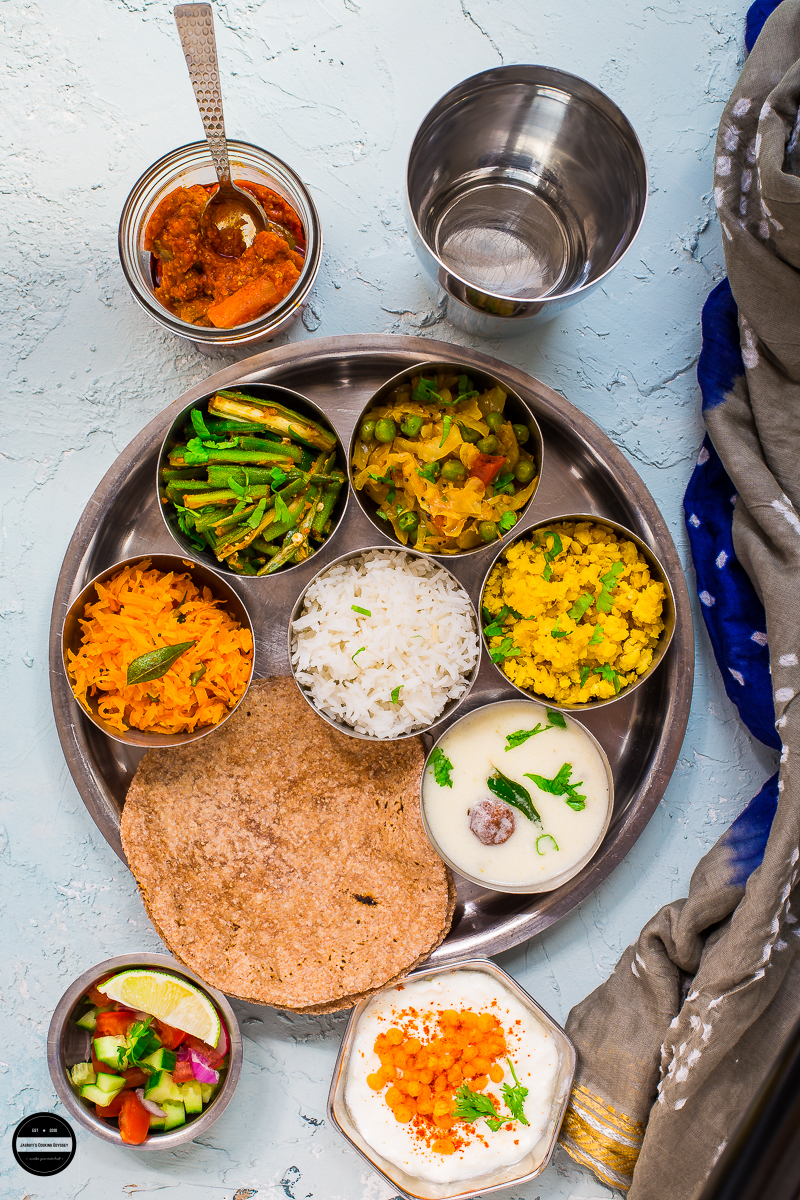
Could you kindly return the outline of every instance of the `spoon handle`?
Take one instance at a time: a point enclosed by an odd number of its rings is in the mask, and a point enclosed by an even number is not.
[[[197,103],[203,123],[214,167],[220,184],[230,182],[231,175],[225,133],[221,89],[211,3],[191,3],[177,5],[174,10],[175,19]]]

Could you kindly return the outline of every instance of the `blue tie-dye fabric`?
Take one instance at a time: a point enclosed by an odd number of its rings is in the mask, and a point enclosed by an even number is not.
[[[780,750],[780,740],[776,732],[764,609],[749,578],[734,554],[732,535],[735,489],[707,435],[684,497],[685,517],[703,617],[728,695],[751,733],[770,747]],[[737,379],[746,375],[741,355],[737,307],[726,278],[709,294],[702,313],[702,348],[697,370],[704,411],[723,403]],[[753,870],[760,865],[778,801],[777,774],[769,779],[720,840],[729,852],[730,884],[742,888]],[[781,0],[756,0],[747,13],[746,46],[751,51],[764,23]]]

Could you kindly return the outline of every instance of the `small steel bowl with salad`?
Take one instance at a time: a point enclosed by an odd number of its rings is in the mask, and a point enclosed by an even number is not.
[[[543,441],[539,426],[525,402],[505,384],[487,373],[453,363],[429,361],[404,370],[382,386],[367,403],[355,427],[349,453],[350,479],[356,499],[367,517],[381,533],[418,552],[450,557],[476,553],[502,541],[519,521],[536,492],[542,471]]]
[[[196,1138],[213,1124],[229,1104],[238,1083],[242,1062],[242,1042],[236,1018],[224,995],[202,983],[194,973],[166,955],[140,954],[112,958],[86,971],[67,989],[55,1010],[48,1033],[48,1065],[55,1089],[70,1115],[85,1128],[105,1141],[147,1149],[170,1149]]]

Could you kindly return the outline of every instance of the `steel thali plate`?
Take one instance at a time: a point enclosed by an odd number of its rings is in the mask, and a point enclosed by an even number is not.
[[[164,435],[181,408],[219,388],[258,383],[278,383],[308,396],[326,412],[345,446],[363,406],[378,387],[397,372],[424,360],[457,361],[503,378],[527,402],[542,427],[545,448],[542,481],[517,530],[571,512],[591,513],[618,521],[639,535],[655,551],[668,576],[676,599],[676,631],[662,664],[634,693],[590,714],[576,713],[604,746],[616,780],[614,814],[603,845],[584,871],[555,891],[530,895],[492,892],[457,878],[458,902],[451,932],[432,957],[435,964],[501,952],[525,941],[571,911],[611,873],[640,835],[664,793],[681,748],[691,701],[694,655],[692,620],[684,573],[665,522],[638,473],[598,426],[556,392],[520,371],[479,352],[424,338],[386,335],[347,335],[271,349],[223,370],[193,387],[153,419],[118,457],[93,494],[70,541],[57,584],[50,629],[50,680],[57,730],[73,780],[95,823],[124,863],[119,833],[121,809],[142,752],[113,741],[93,726],[74,702],[61,665],[60,634],[68,607],[88,580],[114,562],[140,553],[177,552],[159,513],[155,484],[157,457]],[[351,496],[339,529],[312,559],[289,573],[258,581],[226,576],[247,603],[256,632],[256,677],[290,673],[285,629],[295,601],[312,576],[329,560],[382,540]],[[451,719],[488,702],[518,696],[484,655],[476,685]],[[487,553],[444,560],[478,604],[481,581],[497,549],[487,546]]]

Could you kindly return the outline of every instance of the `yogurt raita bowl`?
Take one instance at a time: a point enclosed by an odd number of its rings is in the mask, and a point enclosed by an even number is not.
[[[455,968],[442,967],[419,971],[402,982],[360,1002],[353,1011],[335,1068],[328,1103],[329,1118],[352,1145],[384,1178],[414,1200],[461,1200],[534,1178],[545,1168],[553,1152],[575,1070],[575,1050],[564,1032],[507,973],[488,960],[470,960]],[[445,1071],[442,1050],[454,1061]]]

